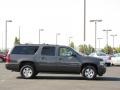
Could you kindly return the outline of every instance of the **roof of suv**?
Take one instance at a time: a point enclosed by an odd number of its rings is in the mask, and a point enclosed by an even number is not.
[[[60,45],[48,44],[21,44],[17,45],[14,46],[60,46],[67,47],[64,45]]]

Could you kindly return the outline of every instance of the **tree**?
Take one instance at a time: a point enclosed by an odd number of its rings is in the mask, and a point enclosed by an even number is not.
[[[103,52],[107,54],[113,54],[113,48],[110,46],[106,46],[102,49],[102,53]]]
[[[75,48],[74,43],[75,42],[71,42],[69,46],[74,49]]]
[[[20,44],[20,40],[16,37],[15,38],[14,45],[16,45]]]
[[[115,51],[115,53],[120,53],[120,45],[119,47],[114,49]]]
[[[87,45],[83,44],[85,45],[79,45],[79,52],[83,53],[87,55],[88,55],[93,52],[95,51],[93,47],[91,45]]]

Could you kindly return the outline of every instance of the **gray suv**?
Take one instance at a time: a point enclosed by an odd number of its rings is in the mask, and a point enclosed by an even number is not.
[[[104,61],[102,59],[85,56],[81,55],[71,48],[67,46],[56,45],[42,44],[23,44],[19,45],[16,45],[8,54],[6,58],[6,68],[13,71],[20,72],[21,76],[26,79],[32,78],[36,76],[39,72],[53,73],[70,74],[82,74],[83,77],[87,79],[94,79],[97,75],[102,76],[106,71],[106,69]]]

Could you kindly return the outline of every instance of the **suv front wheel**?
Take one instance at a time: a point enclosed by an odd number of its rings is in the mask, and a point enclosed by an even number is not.
[[[35,70],[32,64],[26,64],[22,66],[20,70],[20,72],[21,76],[25,79],[29,79],[34,77],[35,75]]]
[[[91,66],[87,66],[83,68],[82,72],[82,76],[87,79],[90,80],[95,78],[96,76],[96,71],[95,67]]]

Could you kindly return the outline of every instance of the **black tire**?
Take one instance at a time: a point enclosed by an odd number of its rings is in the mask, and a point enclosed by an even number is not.
[[[21,67],[20,72],[21,76],[25,79],[30,79],[35,77],[36,73],[33,65],[31,64],[25,64]]]
[[[85,66],[82,70],[82,75],[85,79],[90,80],[95,79],[97,74],[96,71],[95,67],[93,66]]]

